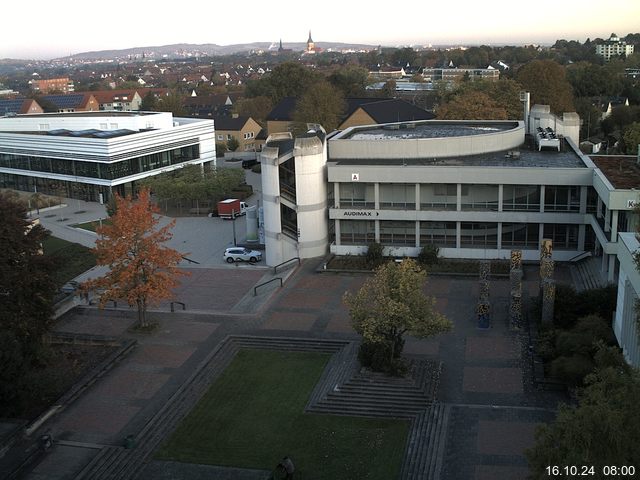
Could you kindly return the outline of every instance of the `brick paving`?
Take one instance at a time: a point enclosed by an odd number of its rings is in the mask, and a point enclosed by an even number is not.
[[[73,404],[46,425],[58,439],[120,446],[126,434],[140,432],[207,356],[230,333],[358,340],[350,325],[347,309],[342,302],[344,292],[357,290],[370,275],[314,273],[314,263],[308,261],[289,280],[282,289],[276,290],[269,304],[266,299],[253,313],[229,316],[263,276],[266,271],[222,266],[215,269],[197,269],[178,295],[194,313],[153,313],[161,328],[149,335],[133,335],[126,330],[135,320],[135,311],[81,309],[67,315],[55,328],[61,331],[137,338],[139,344],[132,354]],[[436,308],[453,320],[454,331],[428,340],[407,337],[405,353],[414,357],[444,362],[438,400],[447,406],[450,417],[443,432],[442,479],[525,478],[527,470],[523,449],[530,446],[535,425],[553,419],[558,396],[531,391],[523,366],[528,359],[521,358],[520,335],[509,330],[507,316],[508,279],[491,281],[492,320],[489,331],[478,330],[475,317],[477,280],[472,278],[433,276],[424,291],[436,297]],[[63,473],[59,467],[49,477],[37,466],[28,478],[41,479],[73,478],[80,460]],[[525,284],[525,301],[538,292],[536,277],[526,271]],[[78,448],[78,459],[90,456],[86,448]],[[220,471],[213,478],[231,478]],[[67,447],[63,455],[72,456]],[[54,452],[45,461],[55,458]]]

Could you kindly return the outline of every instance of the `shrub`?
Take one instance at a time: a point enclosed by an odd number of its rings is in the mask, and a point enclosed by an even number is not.
[[[372,269],[376,268],[382,264],[384,260],[383,253],[383,248],[382,244],[378,243],[372,243],[368,245],[367,252],[365,256],[365,260],[368,268]]]
[[[556,297],[554,308],[554,323],[559,326],[566,328],[573,326],[580,318],[588,315],[595,314],[606,320],[610,320],[616,308],[617,294],[617,288],[614,284],[605,287],[583,291],[578,293],[570,286],[559,284],[556,290]]]
[[[595,365],[593,359],[589,356],[579,354],[575,354],[570,356],[561,356],[552,361],[550,367],[550,372],[552,376],[572,386],[577,386],[582,385],[585,376],[592,372]]]
[[[434,245],[424,245],[421,250],[419,254],[417,259],[420,264],[425,265],[432,265],[438,263],[439,257],[439,248]]]
[[[389,344],[382,342],[363,342],[360,346],[358,353],[358,359],[362,366],[369,368],[374,371],[386,373],[390,375],[400,376],[406,374],[408,370],[408,366],[401,357],[401,355],[404,345],[404,341],[402,338],[395,346],[393,358],[391,358],[391,349]]]

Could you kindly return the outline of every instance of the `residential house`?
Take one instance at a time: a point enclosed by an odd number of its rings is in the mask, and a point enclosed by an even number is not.
[[[259,135],[262,128],[257,122],[250,117],[240,116],[222,116],[213,118],[214,122],[217,143],[226,143],[233,138],[237,140],[239,144],[237,151],[241,152],[250,151],[256,151],[260,149],[255,138]]]
[[[99,111],[99,104],[95,97],[90,93],[72,93],[74,94],[58,95],[48,95],[40,97],[45,101],[48,101],[57,107],[57,113],[73,112],[94,111]]]
[[[138,111],[142,102],[142,96],[135,90],[106,90],[102,91],[95,91],[91,92],[98,102],[100,110],[115,111]]]
[[[69,93],[74,92],[74,83],[70,78],[66,77],[60,78],[40,79],[31,80],[29,83],[33,91],[43,94],[48,94],[54,92]]]
[[[0,116],[24,114],[44,113],[42,108],[35,99],[20,98],[15,99],[0,99]]]
[[[602,56],[607,61],[616,56],[628,56],[634,53],[634,44],[628,44],[624,41],[621,41],[619,37],[614,33],[612,33],[609,39],[596,45],[596,55]]]

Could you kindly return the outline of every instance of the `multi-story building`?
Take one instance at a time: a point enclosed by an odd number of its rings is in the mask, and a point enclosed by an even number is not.
[[[215,134],[213,121],[188,118],[174,118],[171,113],[151,112],[79,112],[75,113],[26,115],[0,118],[0,187],[95,201],[107,201],[113,191],[122,194],[131,192],[138,180],[190,164],[208,164],[215,161]]]
[[[479,80],[498,81],[500,74],[500,70],[492,67],[488,68],[427,68],[423,69],[422,75],[426,82],[445,81],[452,82],[457,81],[461,81],[467,77],[470,81]]]
[[[41,94],[58,93],[69,93],[74,92],[74,84],[72,80],[67,77],[61,77],[63,78],[43,79],[32,80],[29,82],[32,90]]]
[[[353,127],[331,135],[324,142],[314,141],[313,147],[319,152],[326,148],[327,165],[320,169],[321,153],[310,163],[305,163],[306,153],[297,139],[284,140],[275,136],[269,137],[262,156],[263,182],[270,182],[269,190],[278,208],[267,209],[265,200],[265,221],[275,254],[270,254],[267,242],[267,262],[288,260],[288,256],[304,256],[312,243],[316,252],[323,250],[324,231],[328,232],[324,250],[343,255],[361,255],[372,241],[382,243],[388,255],[416,256],[424,245],[436,245],[445,258],[508,258],[511,249],[521,249],[525,260],[538,260],[540,240],[547,237],[554,241],[554,260],[566,261],[589,252],[600,257],[602,274],[611,282],[615,279],[618,232],[632,230],[637,222],[634,210],[638,195],[634,188],[640,189],[640,176],[618,175],[621,161],[600,157],[589,158],[578,151],[579,117],[572,112],[559,118],[550,113],[548,106],[534,106],[523,121],[424,121]],[[300,222],[301,215],[324,208],[326,224],[321,214],[311,222]],[[306,199],[323,183],[326,174],[327,198]],[[299,195],[306,197],[304,207],[299,204]]]
[[[611,57],[624,55],[628,56],[634,53],[634,44],[628,44],[620,39],[615,33],[612,33],[609,39],[602,43],[596,44],[596,54],[603,57],[608,62],[611,58]]]

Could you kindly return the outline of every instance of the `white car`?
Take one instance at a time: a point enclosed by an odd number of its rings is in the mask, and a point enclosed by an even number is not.
[[[247,261],[251,263],[261,261],[262,257],[262,252],[241,247],[230,247],[225,250],[224,257],[228,263],[233,263],[236,261]]]

